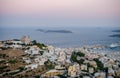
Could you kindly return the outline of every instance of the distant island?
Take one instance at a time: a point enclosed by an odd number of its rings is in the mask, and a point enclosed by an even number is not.
[[[114,30],[111,32],[120,32],[120,30]]]
[[[115,32],[117,33],[109,36],[111,37],[116,37],[120,38],[120,30],[114,30],[111,32]]]
[[[68,30],[46,30],[42,29],[38,29],[36,30],[44,33],[74,33],[72,31]]]
[[[120,39],[120,34],[112,34],[114,35],[110,35],[110,37],[119,37]]]

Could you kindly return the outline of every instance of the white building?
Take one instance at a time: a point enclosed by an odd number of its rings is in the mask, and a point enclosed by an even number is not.
[[[56,68],[54,69],[59,69],[57,70],[61,69],[65,69],[66,68],[60,65],[58,65],[54,67]]]
[[[87,65],[82,64],[81,66],[81,70],[87,70]]]
[[[56,62],[56,61],[58,57],[55,55],[53,55],[48,59],[52,62]]]
[[[30,55],[40,54],[40,49],[36,46],[31,46],[30,49],[25,51],[26,54],[32,54]]]
[[[26,65],[25,68],[30,69],[34,69],[38,67],[38,64],[29,64],[31,65]]]
[[[94,73],[94,68],[93,67],[89,67],[88,71],[89,69],[89,73]]]
[[[17,39],[12,39],[14,40],[10,40],[6,41],[6,46],[5,44],[6,47],[17,48],[22,48],[22,44],[21,46],[22,42],[21,41]]]
[[[108,69],[108,74],[113,75],[115,75],[115,71],[111,68]]]
[[[57,63],[64,64],[65,64],[66,59],[66,55],[64,51],[61,51],[60,53],[57,61],[59,62]]]
[[[23,59],[27,64],[32,63],[31,59],[29,58],[27,58],[23,57]]]
[[[73,66],[69,66],[68,71],[68,75],[72,77],[76,77],[79,76],[80,72],[80,68],[79,64],[75,63]]]
[[[35,63],[38,63],[40,65],[44,65],[44,62],[48,60],[48,58],[41,56],[39,58],[38,56],[35,60],[34,58]]]
[[[99,59],[102,63],[106,63],[108,60],[108,58],[106,57],[102,57]]]
[[[55,50],[56,49],[52,46],[48,46],[47,48],[50,54],[54,54]]]
[[[16,44],[22,44],[22,41],[17,39],[13,39],[11,42],[11,43]]]
[[[92,78],[88,76],[87,76],[83,76],[83,78]]]
[[[22,46],[17,44],[11,44],[13,45],[9,45],[9,47],[14,48],[22,48]]]

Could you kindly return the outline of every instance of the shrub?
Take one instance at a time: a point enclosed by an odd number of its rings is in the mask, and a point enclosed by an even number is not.
[[[81,52],[77,52],[77,55],[81,57],[84,57],[85,55],[85,54]]]
[[[52,62],[48,60],[49,61],[47,61],[44,63],[46,68],[49,69],[53,69],[55,66]]]
[[[74,52],[73,52],[71,56],[71,61],[76,62],[80,64],[83,64],[84,60],[84,59],[77,60],[77,56],[84,57],[85,55],[85,54],[81,52],[76,52],[78,53]]]
[[[104,66],[102,62],[100,61],[98,60],[100,59],[95,58],[94,61],[96,61],[98,68],[98,69],[103,70],[104,70]]]
[[[9,66],[1,66],[0,69],[1,70],[5,69]]]
[[[9,60],[8,62],[12,64],[18,63],[17,62],[17,60]]]

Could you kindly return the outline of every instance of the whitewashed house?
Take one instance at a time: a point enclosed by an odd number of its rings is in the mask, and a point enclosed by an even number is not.
[[[87,76],[83,76],[83,78],[92,78],[88,76]]]
[[[10,40],[6,41],[6,46],[5,44],[6,47],[17,48],[22,48],[22,44],[21,46],[22,42],[21,41],[17,39],[12,39],[14,40]]]
[[[31,65],[26,65],[25,68],[30,69],[34,69],[38,67],[38,64],[29,64]]]
[[[13,39],[11,42],[11,43],[16,44],[22,44],[22,41],[17,39]]]
[[[14,48],[22,48],[22,46],[17,44],[11,44],[13,45],[9,45],[9,47]]]
[[[81,66],[81,70],[87,70],[87,65],[82,64]]]
[[[28,63],[26,64],[32,63],[32,62],[30,58],[23,57],[23,60],[26,62],[24,63]]]
[[[94,72],[94,68],[93,67],[89,67],[89,69],[88,67],[89,73],[93,73]]]
[[[60,52],[59,56],[57,61],[59,62],[57,63],[64,64],[66,60],[66,55],[64,51],[63,51],[61,52]]]
[[[75,77],[79,76],[80,72],[80,68],[79,64],[75,63],[74,64],[73,66],[69,66],[68,70],[68,74],[69,76],[74,78]]]
[[[41,56],[39,57],[38,57],[34,59],[35,63],[39,64],[40,65],[44,65],[44,62],[48,60],[48,58]]]
[[[40,49],[36,46],[31,46],[30,49],[25,51],[26,54],[37,55],[35,54],[40,54]]]

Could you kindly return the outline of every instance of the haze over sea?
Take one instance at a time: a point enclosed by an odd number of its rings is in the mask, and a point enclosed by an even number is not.
[[[8,28],[3,27],[1,28],[0,29],[0,40],[16,39],[20,39],[23,36],[29,35],[31,38],[31,40],[37,40],[37,41],[45,44],[52,45],[56,47],[80,47],[86,45],[95,45],[100,44],[105,45],[109,45],[113,43],[118,43],[120,42],[120,38],[114,37],[109,37],[110,35],[116,33],[111,31],[113,30],[117,30],[119,28],[117,27],[46,27],[36,28],[38,27],[34,28],[35,27],[30,28],[20,27],[22,28],[18,27],[20,28],[14,27]],[[38,29],[53,30],[53,29],[56,30],[69,30],[73,32],[74,33],[44,33],[39,31],[35,31]]]

